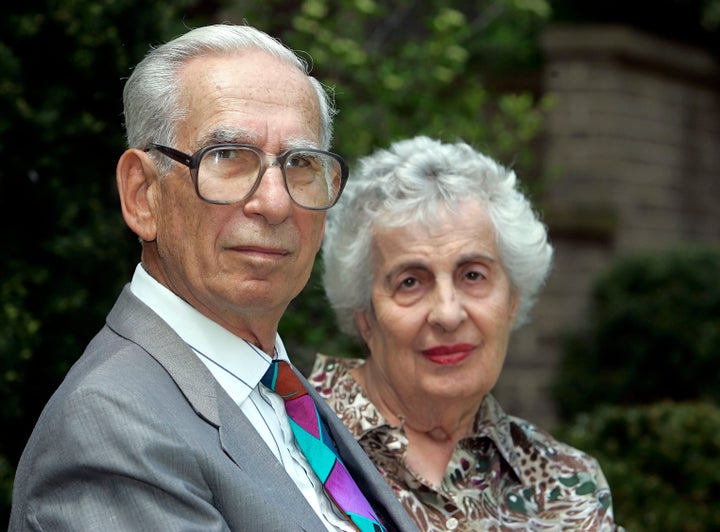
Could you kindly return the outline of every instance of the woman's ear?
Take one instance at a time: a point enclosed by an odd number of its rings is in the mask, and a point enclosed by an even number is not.
[[[358,311],[354,313],[354,317],[356,325],[366,345],[370,345],[369,344],[371,337],[372,328],[370,322],[371,317],[369,315],[369,311],[365,311],[361,312]]]
[[[117,186],[120,198],[123,217],[127,225],[144,241],[153,241],[156,237],[156,222],[153,202],[151,200],[151,187],[158,178],[156,171],[145,152],[135,149],[128,149],[121,156],[118,162],[116,173]]]
[[[519,294],[517,290],[512,290],[511,294],[510,307],[510,320],[513,325],[517,317],[517,313],[519,306]]]

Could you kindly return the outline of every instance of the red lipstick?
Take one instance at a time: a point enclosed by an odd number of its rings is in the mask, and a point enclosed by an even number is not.
[[[460,363],[470,356],[474,346],[466,343],[450,345],[444,345],[438,346],[422,351],[422,354],[428,359],[436,364],[447,365],[455,365]]]

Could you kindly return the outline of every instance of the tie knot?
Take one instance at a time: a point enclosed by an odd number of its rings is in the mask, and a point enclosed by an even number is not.
[[[288,362],[281,360],[273,360],[261,380],[264,385],[277,393],[286,401],[295,399],[307,394],[306,390]]]

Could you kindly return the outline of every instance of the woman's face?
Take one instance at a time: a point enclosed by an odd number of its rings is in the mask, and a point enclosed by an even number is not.
[[[414,398],[480,400],[495,385],[503,365],[518,302],[500,259],[491,222],[483,207],[469,202],[452,211],[443,210],[439,223],[430,228],[418,223],[399,228],[381,228],[375,231],[374,240],[375,269],[372,290],[373,311],[356,314],[358,325],[371,354],[367,364],[372,365],[373,383],[392,402],[406,403]]]

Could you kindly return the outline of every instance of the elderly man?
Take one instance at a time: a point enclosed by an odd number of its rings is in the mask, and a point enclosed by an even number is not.
[[[149,52],[127,81],[124,98],[128,146],[117,164],[117,181],[124,219],[142,242],[141,262],[108,316],[107,321],[46,406],[20,460],[14,490],[10,530],[309,530],[417,530],[388,487],[346,429],[302,377],[292,370],[276,328],[288,304],[306,284],[324,233],[325,213],[339,198],[348,174],[343,158],[327,151],[332,135],[332,102],[296,55],[270,36],[248,26],[212,25],[191,31]]]

